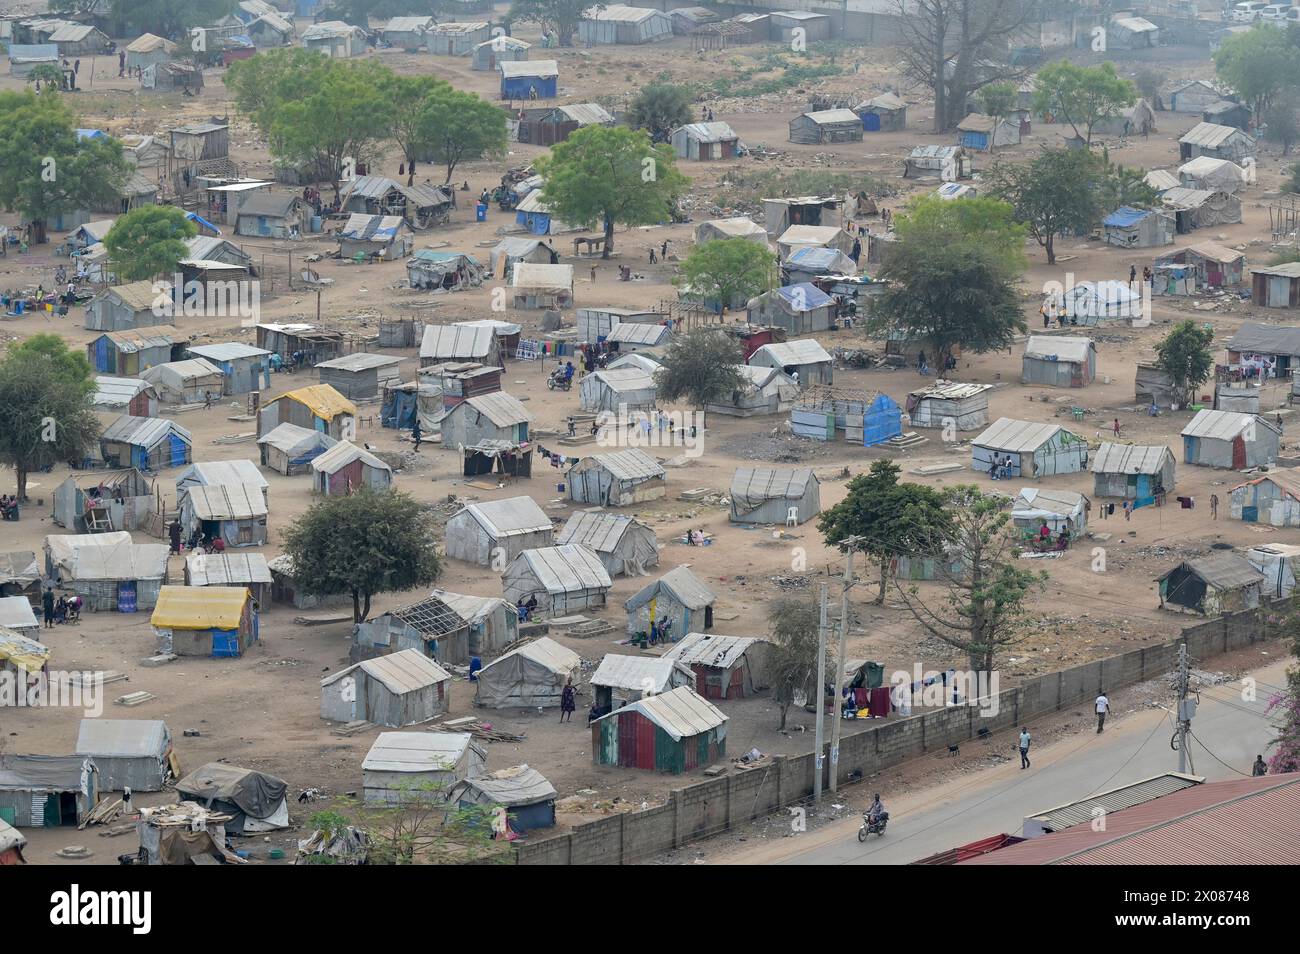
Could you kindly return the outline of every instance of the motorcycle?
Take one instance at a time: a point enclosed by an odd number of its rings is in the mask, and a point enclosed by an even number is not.
[[[546,383],[547,388],[552,391],[557,390],[567,391],[571,390],[572,384],[572,378],[567,376],[563,370],[559,369],[551,373]]]
[[[873,820],[869,813],[863,813],[863,821],[858,833],[858,842],[865,842],[869,834],[875,834],[878,836],[883,836],[889,819],[888,813],[881,815],[878,820]]]

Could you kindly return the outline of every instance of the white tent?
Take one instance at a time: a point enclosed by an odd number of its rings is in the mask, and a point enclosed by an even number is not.
[[[499,657],[479,671],[475,704],[490,708],[558,706],[564,686],[571,683],[577,685],[581,676],[581,659],[578,654],[547,637],[541,637]]]

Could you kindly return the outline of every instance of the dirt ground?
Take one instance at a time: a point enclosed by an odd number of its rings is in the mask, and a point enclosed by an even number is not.
[[[109,705],[106,716],[167,720],[185,770],[218,759],[278,774],[295,794],[312,786],[332,795],[360,789],[360,762],[377,731],[342,739],[319,717],[319,678],[345,664],[350,624],[301,627],[291,606],[263,606],[260,642],[241,660],[184,659],[156,669],[140,666],[156,645],[146,615],[87,614],[81,625],[47,632],[55,669],[120,669],[130,680],[110,687],[111,697],[143,688],[158,698],[131,710]],[[776,418],[732,419],[713,415],[704,433],[702,457],[670,463],[669,498],[630,511],[656,529],[661,547],[659,572],[687,564],[719,594],[715,632],[761,635],[770,602],[791,593],[815,594],[818,574],[839,572],[838,554],[824,547],[812,523],[783,533],[728,524],[726,507],[678,502],[680,491],[705,486],[725,494],[735,467],[756,462],[806,463],[821,475],[823,508],[843,498],[845,478],[882,456],[895,456],[906,470],[944,462],[969,463],[969,444],[944,444],[933,430],[927,443],[907,452],[800,441]],[[1187,620],[1159,609],[1153,579],[1175,562],[1221,542],[1240,547],[1289,539],[1293,533],[1209,518],[1208,495],[1225,496],[1238,474],[1179,465],[1177,494],[1196,497],[1196,509],[1145,508],[1124,525],[1094,520],[1093,531],[1109,533],[1106,573],[1093,572],[1089,546],[1040,563],[1051,575],[1022,641],[1002,660],[1003,683],[1166,639]],[[886,178],[894,208],[911,192],[934,187],[901,180],[902,158],[914,145],[952,141],[929,133],[930,106],[913,89],[906,132],[869,135],[866,142],[821,147],[787,144],[787,125],[815,91],[869,96],[897,80],[891,50],[862,48],[843,54],[857,71],[786,93],[708,103],[751,146],[776,150],[772,158],[679,164],[693,180],[690,224],[618,230],[612,258],[576,260],[576,304],[646,307],[673,296],[673,260],[687,251],[696,222],[732,211],[715,203],[718,185],[730,172],[778,163],[785,168],[829,168]],[[989,415],[1064,423],[1096,446],[1118,416],[1128,441],[1178,447],[1189,412],[1150,417],[1133,400],[1134,369],[1173,322],[1190,316],[1213,325],[1221,344],[1243,320],[1278,321],[1285,316],[1233,300],[1201,309],[1191,300],[1156,299],[1153,328],[1098,328],[1098,382],[1081,392],[1019,386],[1020,351],[965,357],[951,378],[994,384]],[[526,762],[544,772],[563,797],[580,793],[592,810],[660,801],[678,779],[591,765],[589,732],[581,723],[558,725],[556,712],[478,712],[499,727],[526,734],[524,743],[491,745],[490,769]],[[246,175],[270,175],[270,153],[229,102],[218,70],[209,70],[199,98],[151,94],[116,76],[115,57],[82,63],[83,92],[69,98],[84,126],[146,134],[198,117],[231,115],[232,156]],[[373,335],[379,318],[420,316],[433,322],[502,316],[538,332],[540,312],[491,313],[491,286],[436,298],[404,288],[403,262],[359,266],[326,259],[318,269],[334,283],[319,297],[320,325]],[[681,38],[652,47],[546,51],[560,61],[563,101],[623,100],[664,70],[677,79],[701,79],[751,62],[758,47],[701,56]],[[868,604],[874,588],[855,589],[849,655],[877,659],[890,670],[961,662],[950,648],[923,634],[903,606]],[[542,460],[532,480],[489,491],[464,486],[457,455],[428,444],[396,477],[397,487],[430,504],[531,494],[559,520],[573,512]],[[1055,268],[1031,242],[1024,286],[1026,315],[1033,320],[1046,281],[1124,279],[1168,248],[1126,252],[1075,239],[1060,244]],[[277,277],[263,292],[261,321],[316,321],[316,294],[284,285],[290,259],[334,249],[323,236],[295,242],[236,240]],[[767,694],[727,704],[729,753],[808,751],[812,716],[795,712],[785,733],[777,733],[778,711]],[[1268,198],[1277,188],[1283,160],[1265,151],[1259,158],[1259,185],[1246,190],[1243,224],[1178,237],[1180,246],[1210,239],[1245,248],[1252,264],[1267,256]],[[11,753],[70,753],[81,713],[58,710],[0,711],[0,746]],[[545,447],[578,405],[578,395],[546,392],[547,365],[508,361],[502,386],[529,404],[535,438]],[[177,416],[194,433],[197,460],[257,458],[256,444],[216,442],[249,429],[229,403]],[[49,520],[50,494],[68,471],[57,468],[28,481],[32,501],[19,524],[0,524],[0,551],[41,550],[44,535],[63,532]],[[416,244],[480,254],[513,229],[513,214],[491,210],[486,223],[476,223],[466,200],[449,227],[417,235]],[[1159,113],[1159,131],[1148,138],[1106,143],[1115,161],[1148,169],[1177,167],[1177,138],[1196,122],[1192,115]],[[466,59],[382,51],[370,54],[404,72],[432,72],[486,96],[495,96],[495,74],[471,71]],[[270,473],[271,557],[279,552],[279,532],[310,506],[309,479]],[[0,260],[0,287],[26,288],[53,281],[55,235],[50,243]],[[93,338],[76,308],[66,319],[40,315],[0,321],[6,341],[53,330],[77,347]],[[837,385],[884,390],[899,402],[925,381],[914,371],[836,370]],[[474,163],[455,172],[476,193],[498,183],[503,167],[528,163],[543,150],[514,144],[506,162]],[[451,560],[438,585],[454,591],[497,596],[496,576]],[[378,427],[378,403],[362,406],[358,438],[384,452],[412,454],[396,432]],[[177,320],[201,341],[253,340],[237,320]],[[619,577],[601,616],[623,632],[622,602],[647,581]],[[52,862],[51,850],[89,837],[55,831],[32,833],[32,860]],[[580,641],[560,636],[592,668],[606,652],[623,651],[612,636]],[[1063,134],[1059,127],[1042,126],[1004,158],[1028,157]],[[1170,77],[1211,75],[1207,58],[1165,62]],[[1090,474],[1046,478],[1040,485],[1092,493]],[[699,525],[715,538],[712,547],[688,550],[678,541],[686,528]],[[863,331],[821,335],[825,347],[870,347]],[[275,375],[269,397],[316,380],[309,372]],[[457,680],[451,692],[452,715],[471,713],[472,686]],[[936,485],[989,480],[968,470],[914,479]],[[400,606],[424,594],[411,592],[380,595],[373,612]],[[95,850],[91,864],[134,848],[127,837]],[[648,265],[648,249],[670,240],[670,263]],[[1267,411],[1286,403],[1285,385],[1272,385],[1264,397]],[[806,548],[810,565],[802,575],[790,568],[794,547]],[[417,349],[402,349],[403,378],[415,376]],[[1284,455],[1299,456],[1288,410]],[[157,481],[172,504],[175,471],[165,471]],[[372,171],[397,176],[394,153]],[[636,279],[619,283],[618,266],[632,263]],[[1129,76],[1146,61],[1131,57],[1118,63]],[[1070,420],[1070,405],[1088,407],[1083,424]],[[14,491],[14,474],[0,471],[0,490]],[[182,560],[172,557],[171,579],[182,580]],[[440,182],[443,170],[423,167],[419,174]],[[571,236],[559,235],[553,244],[566,254]],[[562,825],[589,815],[564,811]],[[295,823],[309,810],[295,805]],[[0,89],[19,86],[6,75]]]

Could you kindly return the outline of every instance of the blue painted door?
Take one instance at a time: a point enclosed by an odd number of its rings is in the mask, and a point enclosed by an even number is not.
[[[186,445],[178,435],[173,434],[169,435],[170,451],[170,462],[171,466],[178,466],[183,465],[186,461]]]
[[[239,657],[238,635],[237,631],[230,631],[212,630],[212,657],[217,658]]]
[[[120,581],[118,584],[117,607],[120,613],[137,613],[137,594],[136,581]]]
[[[1150,475],[1138,475],[1136,480],[1135,503],[1136,507],[1148,506],[1154,504],[1154,498],[1151,479]]]
[[[880,115],[872,113],[867,113],[862,116],[864,131],[880,131],[881,125]]]

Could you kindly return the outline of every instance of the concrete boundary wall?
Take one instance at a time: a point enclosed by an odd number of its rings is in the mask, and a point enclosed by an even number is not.
[[[864,776],[919,756],[978,738],[982,730],[999,733],[1037,716],[1092,701],[1103,687],[1109,692],[1173,671],[1180,644],[1186,642],[1189,655],[1198,662],[1269,639],[1267,609],[1220,617],[1185,629],[1175,640],[1044,675],[999,694],[997,715],[982,716],[978,707],[964,706],[931,710],[912,717],[881,722],[841,739],[838,776],[842,782],[859,772]],[[771,766],[698,782],[673,790],[665,806],[618,814],[573,828],[571,832],[516,845],[515,862],[528,865],[637,863],[665,851],[678,848],[807,800],[813,791],[814,753],[773,757]],[[829,745],[823,762],[824,780],[829,780]]]

